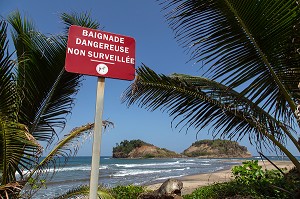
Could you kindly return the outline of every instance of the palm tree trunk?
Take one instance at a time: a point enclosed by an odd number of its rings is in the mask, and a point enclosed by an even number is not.
[[[279,146],[279,148],[292,162],[295,166],[299,173],[300,173],[300,164],[296,157],[295,156],[291,154],[289,150],[277,140],[276,140],[274,136],[266,132],[263,134],[270,139],[278,148]]]

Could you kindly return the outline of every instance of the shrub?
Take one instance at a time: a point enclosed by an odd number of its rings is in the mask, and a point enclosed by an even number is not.
[[[118,186],[111,189],[111,194],[117,199],[137,199],[139,195],[145,191],[144,187],[131,185],[126,185],[128,186]]]
[[[253,160],[251,161],[247,161],[242,163],[244,164],[240,166],[236,166],[232,168],[232,172],[237,183],[238,183],[242,186],[246,186],[249,187],[249,190],[253,190],[253,192],[259,193],[262,195],[279,198],[284,198],[284,197],[279,190],[279,189],[274,188],[276,187],[284,185],[284,181],[283,177],[285,177],[277,170],[264,170],[261,168],[263,167],[258,165],[258,161],[257,160]]]
[[[247,191],[245,187],[242,187],[234,181],[230,181],[230,182],[221,183],[217,183],[196,189],[192,194],[186,195],[183,196],[184,199],[222,199],[232,197],[239,195],[239,196],[248,195],[246,194],[242,194],[245,193]],[[253,198],[257,198],[255,197],[250,197]]]

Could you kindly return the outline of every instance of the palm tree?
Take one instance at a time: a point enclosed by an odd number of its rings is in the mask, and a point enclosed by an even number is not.
[[[29,198],[44,184],[46,177],[52,177],[47,175],[47,168],[62,166],[67,160],[70,155],[75,155],[78,149],[79,138],[93,129],[94,124],[87,124],[74,129],[68,134],[64,136],[52,150],[47,154],[42,153],[44,150],[41,143],[45,143],[48,148],[57,136],[59,132],[63,130],[66,120],[66,115],[70,113],[73,106],[75,96],[80,86],[82,79],[81,75],[69,73],[64,70],[64,64],[67,38],[67,34],[52,36],[47,36],[37,31],[32,22],[25,17],[22,18],[19,12],[14,12],[9,15],[6,20],[0,20],[0,176],[0,198],[14,198],[21,197],[20,192],[25,198]],[[64,13],[60,16],[66,27],[66,32],[71,24],[78,25],[96,29],[100,26],[97,21],[92,20],[87,13],[79,14],[68,14]],[[11,40],[14,45],[15,53],[9,53],[9,44],[7,34],[9,23],[11,26]],[[107,121],[103,123],[105,127],[113,124]],[[21,191],[24,187],[30,190],[22,193]],[[47,157],[42,159],[42,155]]]
[[[221,0],[217,1],[197,0],[187,0],[183,1],[165,0],[162,4],[166,19],[173,30],[178,41],[191,55],[191,60],[200,65],[205,72],[201,77],[178,74],[169,76],[159,75],[144,65],[137,70],[137,77],[135,81],[124,93],[123,100],[129,106],[136,104],[149,110],[159,109],[167,112],[177,123],[176,127],[194,128],[199,132],[205,127],[209,126],[212,130],[214,136],[228,137],[232,139],[243,139],[246,135],[251,143],[255,143],[259,152],[264,148],[285,154],[293,162],[300,174],[300,165],[294,154],[287,149],[287,142],[293,144],[300,153],[299,131],[300,91],[298,87],[300,74],[300,9],[298,1],[292,0]]]

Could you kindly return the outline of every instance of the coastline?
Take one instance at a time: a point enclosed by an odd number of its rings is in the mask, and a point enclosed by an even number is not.
[[[196,189],[200,187],[209,185],[214,183],[230,181],[232,179],[231,168],[234,166],[241,165],[244,160],[239,161],[233,160],[238,163],[236,165],[232,165],[230,168],[224,169],[209,173],[204,173],[176,178],[175,179],[181,180],[183,183],[182,195],[190,194],[191,193]],[[291,161],[272,161],[280,168],[286,168],[289,170],[294,167]],[[276,169],[271,163],[266,160],[258,160],[259,165],[264,169],[273,170],[271,169]],[[150,190],[156,190],[161,186],[162,182],[160,183],[156,183],[148,185],[145,185],[146,188]]]

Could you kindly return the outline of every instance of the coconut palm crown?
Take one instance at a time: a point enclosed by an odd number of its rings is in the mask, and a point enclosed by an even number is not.
[[[262,152],[262,147],[285,154],[290,159],[300,172],[300,164],[296,157],[287,148],[286,144],[290,143],[295,146],[298,155],[300,151],[299,132],[299,99],[300,89],[298,85],[300,81],[300,7],[297,0],[209,0],[166,0],[160,2],[170,28],[174,31],[176,40],[184,47],[191,56],[190,60],[201,67],[204,72],[201,76],[191,76],[183,74],[159,75],[145,65],[141,66],[137,71],[137,77],[134,83],[124,92],[123,101],[129,106],[136,104],[149,110],[159,109],[168,112],[178,127],[194,128],[198,133],[205,127],[210,127],[214,136],[228,137],[232,139],[241,139],[247,136],[250,142],[256,144],[258,152]]]

